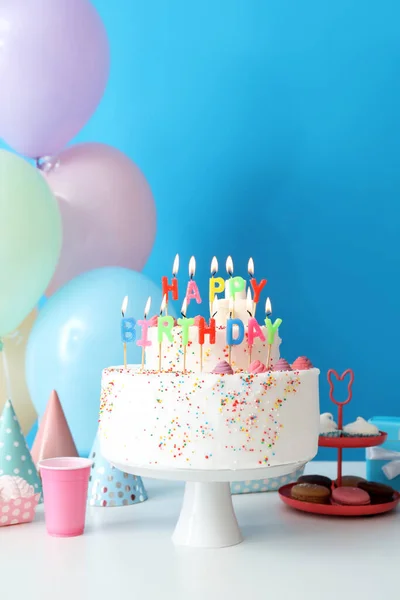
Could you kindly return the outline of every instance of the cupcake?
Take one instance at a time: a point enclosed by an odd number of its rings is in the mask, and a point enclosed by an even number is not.
[[[335,422],[331,413],[324,413],[320,415],[320,431],[319,435],[325,437],[340,437],[341,433],[340,430],[338,430],[336,422]]]
[[[379,429],[374,425],[368,422],[362,417],[357,417],[356,421],[348,424],[343,427],[343,435],[347,437],[368,437],[375,436],[379,435]]]

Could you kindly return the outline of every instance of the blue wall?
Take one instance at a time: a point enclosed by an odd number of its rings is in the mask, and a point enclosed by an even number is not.
[[[184,277],[188,258],[194,253],[198,262],[198,277],[205,295],[211,256],[216,253],[222,266],[228,253],[233,255],[236,273],[245,275],[248,256],[254,257],[257,275],[268,277],[268,294],[273,299],[274,315],[284,318],[282,354],[289,359],[305,353],[322,369],[321,401],[323,410],[330,410],[325,375],[328,368],[355,369],[354,400],[346,412],[348,421],[359,415],[399,414],[398,392],[393,375],[386,376],[388,363],[398,362],[397,343],[399,336],[398,308],[400,152],[399,85],[400,40],[398,30],[400,7],[398,0],[338,0],[329,3],[318,0],[168,0],[122,0],[116,5],[108,0],[94,0],[109,32],[112,52],[112,70],[108,90],[97,113],[79,137],[79,141],[97,140],[119,147],[142,167],[154,191],[158,214],[158,236],[145,273],[154,278],[170,271],[175,252],[180,252]],[[363,458],[359,451],[352,458]]]

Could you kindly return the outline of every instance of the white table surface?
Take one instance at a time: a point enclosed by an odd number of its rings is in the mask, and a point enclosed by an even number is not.
[[[5,600],[146,600],[215,600],[257,599],[280,598],[284,600],[378,600],[389,595],[394,599],[399,597],[400,582],[400,512],[369,518],[344,519],[313,516],[297,512],[284,506],[275,492],[234,496],[234,506],[245,540],[238,546],[217,550],[202,550],[174,547],[170,539],[180,511],[183,489],[182,483],[145,480],[150,500],[142,504],[119,508],[92,508],[88,510],[86,534],[76,538],[60,539],[48,537],[45,529],[43,507],[39,507],[34,523],[0,528],[0,571],[1,597]],[[306,471],[335,477],[335,463],[318,463],[309,464]],[[365,463],[344,463],[344,474],[364,475]]]

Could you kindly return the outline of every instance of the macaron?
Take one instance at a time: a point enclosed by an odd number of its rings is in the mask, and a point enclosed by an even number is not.
[[[332,504],[340,505],[353,506],[369,505],[371,501],[369,494],[363,490],[357,487],[343,486],[335,488],[332,492],[332,499],[331,497]]]
[[[329,489],[330,490],[332,486],[332,480],[328,477],[320,475],[303,475],[298,478],[297,483],[307,483],[319,485],[323,486]]]
[[[371,504],[381,504],[393,501],[393,495],[395,491],[391,487],[384,484],[373,482],[365,481],[359,483],[357,487],[367,492],[371,499]]]
[[[307,483],[298,483],[293,486],[291,490],[291,494],[292,498],[300,501],[313,503],[320,504],[329,504],[331,492],[327,487],[315,484]]]
[[[341,487],[358,487],[358,484],[367,480],[361,477],[350,475],[345,475],[347,476],[342,476],[341,481]],[[338,483],[336,479],[335,483],[336,487],[338,487]]]

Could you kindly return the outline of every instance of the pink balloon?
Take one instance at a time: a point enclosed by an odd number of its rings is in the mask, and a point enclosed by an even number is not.
[[[67,149],[51,160],[51,168],[44,174],[53,192],[59,201],[63,224],[63,244],[59,263],[46,294],[51,295],[61,286],[81,273],[98,267],[115,266],[125,267],[138,271],[142,270],[152,248],[156,230],[156,212],[151,190],[142,172],[128,157],[116,149],[106,145],[95,143],[85,143]]]
[[[103,94],[107,82],[109,70],[109,50],[106,32],[98,13],[88,0],[0,0],[0,136],[17,152],[35,158],[59,152],[80,130],[95,110]]]

